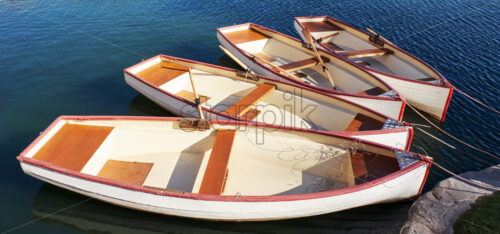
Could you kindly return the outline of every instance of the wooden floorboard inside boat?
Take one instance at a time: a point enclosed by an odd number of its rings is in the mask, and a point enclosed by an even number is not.
[[[156,64],[136,74],[139,77],[151,83],[156,86],[160,86],[165,83],[187,72],[188,72],[188,68],[184,66],[179,65],[162,61],[162,62]]]
[[[321,21],[319,22],[303,22],[302,25],[311,32],[315,32],[332,31],[338,31],[343,30],[343,29],[329,22],[325,21]]]
[[[67,122],[33,157],[34,159],[50,163],[54,165],[72,170],[79,171],[83,168],[88,161],[97,150],[113,129],[113,127],[95,126],[88,125],[68,124]]]
[[[105,165],[100,171],[97,176],[104,178],[111,179],[131,184],[142,185],[146,179],[153,165],[153,163],[134,162],[113,160],[107,160]]]
[[[270,84],[265,84],[265,83],[260,85],[255,89],[251,92],[242,98],[237,102],[227,109],[226,109],[225,113],[235,116],[241,116],[251,109],[252,109],[252,105],[256,104],[257,103],[270,93],[275,90],[275,86]]]
[[[241,30],[233,32],[225,33],[224,35],[231,41],[235,44],[237,44],[247,42],[264,39],[269,38],[269,37],[252,29],[244,29],[246,30]]]
[[[318,65],[318,60],[315,58],[307,58],[309,59],[305,59],[282,65],[279,67],[290,72],[297,70],[299,70],[316,65],[317,63]]]
[[[216,137],[203,179],[200,187],[199,194],[214,194],[218,195],[222,193],[224,189],[225,180],[227,175],[227,167],[232,147],[233,142],[235,135],[235,130],[228,130],[222,129],[217,131]]]

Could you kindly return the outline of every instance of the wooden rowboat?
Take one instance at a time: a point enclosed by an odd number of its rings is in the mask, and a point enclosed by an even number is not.
[[[124,71],[126,83],[162,107],[178,116],[200,118],[200,112],[209,119],[253,121],[272,125],[341,132],[358,138],[370,140],[393,147],[404,149],[409,148],[413,132],[412,128],[400,123],[396,120],[346,100],[305,87],[243,72],[223,67],[164,55],[159,55],[148,60],[128,68]],[[200,98],[200,110],[195,103],[195,93],[191,84],[191,78]]]
[[[334,95],[370,108],[393,118],[401,120],[404,112],[405,102],[392,88],[381,80],[364,70],[359,66],[340,57],[329,53],[321,49],[317,51],[306,46],[299,40],[267,28],[251,23],[246,23],[217,29],[217,37],[223,49],[231,58],[256,73],[280,80],[287,81]]]
[[[152,117],[122,117],[62,116],[57,119],[32,143],[17,157],[25,173],[46,182],[90,197],[121,206],[149,212],[193,218],[230,221],[288,219],[322,214],[371,204],[395,201],[418,195],[422,189],[431,164],[432,158],[380,145],[330,133],[303,129],[281,128],[237,122],[211,120],[209,129],[202,130],[184,129],[184,119]]]
[[[369,34],[359,29],[331,17],[327,16],[314,16],[312,17],[296,17],[294,21],[294,26],[301,37],[305,39],[302,30],[307,29],[310,33],[317,46],[357,63],[392,87],[403,97],[407,99],[408,103],[443,121],[444,121],[451,98],[453,90],[452,85],[437,71],[426,63],[410,54],[383,38],[377,34]]]

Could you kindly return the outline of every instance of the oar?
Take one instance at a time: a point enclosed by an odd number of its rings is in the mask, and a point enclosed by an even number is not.
[[[387,42],[388,42],[394,45],[394,43],[393,43],[387,39],[382,36],[371,29],[367,27],[366,30],[372,34],[381,38]]]
[[[280,67],[273,64],[272,63],[265,60],[255,55],[249,53],[245,51],[243,52],[250,56],[254,58],[258,59],[262,62],[268,65],[282,73],[299,81],[303,81],[302,80],[293,74],[289,72],[284,69],[280,68]]]
[[[200,116],[200,119],[204,120],[205,119],[203,113],[200,103],[200,99],[198,95],[197,90],[196,90],[192,75],[191,68],[189,67],[188,69],[190,80],[192,87],[195,98],[195,102],[197,106],[198,111]]]
[[[332,34],[327,36],[321,37],[317,39],[317,42],[320,43],[324,40],[330,38],[339,34],[339,32],[336,32]]]
[[[221,45],[219,45],[219,48],[230,57],[234,61],[241,67],[246,71],[248,71],[248,67],[231,53],[231,52],[226,49]]]
[[[321,64],[323,69],[323,71],[326,75],[332,87],[332,89],[335,89],[335,85],[324,63],[321,57],[314,44],[314,42],[311,35],[307,29],[303,29],[302,32],[306,40],[311,46],[316,55],[318,60]]]

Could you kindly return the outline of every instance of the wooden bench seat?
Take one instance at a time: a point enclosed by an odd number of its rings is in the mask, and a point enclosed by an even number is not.
[[[264,84],[259,85],[258,87],[231,106],[227,109],[225,111],[227,114],[240,117],[252,109],[252,105],[254,105],[257,103],[270,93],[275,90],[275,86],[273,85],[264,83]]]
[[[345,130],[346,131],[360,131],[375,130],[379,130],[383,128],[384,122],[379,121],[363,114],[357,114]]]
[[[319,63],[317,59],[315,58],[309,58],[307,59],[301,60],[294,62],[286,64],[279,66],[281,68],[289,72],[293,72],[294,71],[299,70],[313,66],[317,65]]]
[[[219,195],[223,193],[228,173],[227,167],[232,147],[233,142],[235,135],[235,130],[219,129],[217,131],[215,141],[212,150],[199,191],[200,194],[210,194]]]
[[[293,72],[294,71],[299,70],[317,65],[319,62],[317,58],[313,57],[311,58],[305,59],[297,61],[279,66],[281,68],[289,72]],[[321,57],[324,63],[329,62],[329,59],[323,56]]]
[[[346,51],[342,51],[336,52],[339,54],[347,58],[351,58],[349,59],[356,58],[371,57],[384,55],[393,53],[391,50],[383,48],[379,49],[374,49],[360,50]]]

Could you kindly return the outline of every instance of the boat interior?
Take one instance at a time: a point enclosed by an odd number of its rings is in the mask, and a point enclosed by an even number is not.
[[[317,86],[330,89],[332,86],[326,74],[325,74],[317,56],[312,50],[304,50],[301,43],[295,41],[278,34],[274,32],[255,27],[251,24],[223,29],[219,31],[238,47],[263,65],[294,79]],[[371,95],[377,96],[390,90],[388,88],[380,84],[368,75],[362,75],[352,71],[359,68],[352,66],[346,66],[340,63],[339,59],[325,54],[321,56],[329,74],[334,82],[335,90],[347,93]]]
[[[366,66],[378,71],[402,77],[423,81],[432,82],[438,80],[412,64],[419,62],[412,58],[406,58],[406,60],[401,57],[401,52],[387,48],[378,44],[373,42],[363,34],[336,22],[326,17],[317,17],[315,18],[300,18],[298,19],[304,28],[308,29],[314,39],[322,39],[320,45],[324,48],[343,56],[361,65]]]
[[[239,77],[233,72],[203,65],[184,62],[182,66],[178,61],[161,56],[128,71],[143,80],[149,82],[159,89],[191,102],[195,100],[187,66],[192,67],[191,73],[202,107],[235,116],[273,125],[297,127],[311,129],[333,131],[354,131],[377,130],[382,129],[387,119],[383,117],[354,106],[343,101],[302,89],[270,81],[253,81]],[[221,75],[223,71],[225,75]]]
[[[237,125],[226,125],[212,124],[209,130],[188,130],[180,128],[179,121],[153,120],[93,120],[59,119],[24,156],[48,163],[52,165],[90,175],[151,189],[181,193],[187,192],[192,193],[223,195],[259,196],[312,193],[350,187],[374,180],[400,170],[400,161],[397,151],[348,139],[307,132],[301,132]]]

